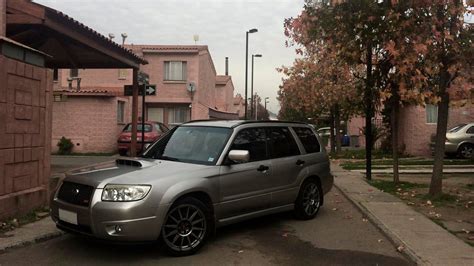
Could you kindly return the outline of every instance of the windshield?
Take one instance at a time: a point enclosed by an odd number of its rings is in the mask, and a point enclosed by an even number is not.
[[[124,128],[123,132],[131,132],[132,130],[132,126],[133,125],[129,124]],[[152,130],[152,126],[149,124],[145,124],[145,132],[151,132]],[[141,132],[142,130],[142,124],[139,122],[137,125],[137,131]]]
[[[467,125],[468,124],[460,124],[452,128],[447,132],[452,133],[453,133],[457,132],[463,128],[463,127]]]
[[[150,158],[176,161],[211,165],[215,164],[221,153],[229,137],[232,130],[228,128],[210,127],[182,126],[177,128],[156,143],[148,150],[144,153],[143,157]]]

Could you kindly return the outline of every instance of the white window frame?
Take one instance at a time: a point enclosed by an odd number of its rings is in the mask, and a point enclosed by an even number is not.
[[[125,122],[125,101],[117,101],[117,123],[120,124],[124,124]]]
[[[187,62],[185,61],[165,61],[164,64],[164,81],[178,81],[185,82],[187,79]]]
[[[426,124],[437,124],[438,118],[438,107],[437,105],[427,104],[425,106]]]
[[[190,108],[188,107],[171,107],[167,109],[168,113],[168,123],[171,124],[181,124],[190,121]],[[180,114],[184,114],[184,119],[178,119],[180,118]]]

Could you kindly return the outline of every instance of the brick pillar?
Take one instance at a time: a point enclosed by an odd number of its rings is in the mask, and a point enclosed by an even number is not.
[[[6,36],[6,0],[0,0],[0,36]]]

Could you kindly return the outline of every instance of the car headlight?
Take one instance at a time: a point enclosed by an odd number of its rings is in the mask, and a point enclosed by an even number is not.
[[[151,186],[147,185],[123,185],[107,184],[103,190],[102,195],[102,201],[114,201],[118,202],[135,201],[143,199],[147,195],[151,188]]]

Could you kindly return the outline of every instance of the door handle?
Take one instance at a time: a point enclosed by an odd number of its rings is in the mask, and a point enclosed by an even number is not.
[[[265,172],[270,169],[269,168],[269,167],[264,165],[260,165],[257,169],[257,171],[261,172]]]
[[[296,165],[301,166],[305,164],[305,161],[301,160],[297,160]]]

